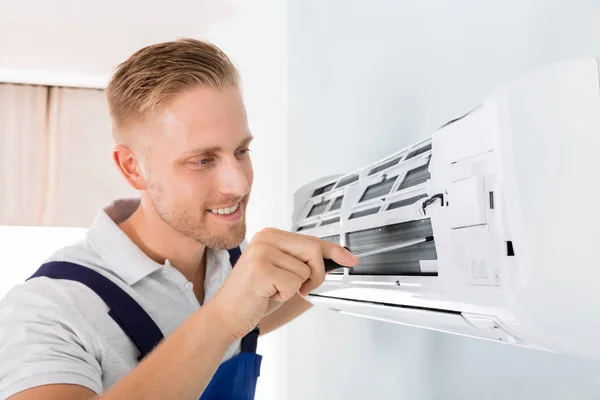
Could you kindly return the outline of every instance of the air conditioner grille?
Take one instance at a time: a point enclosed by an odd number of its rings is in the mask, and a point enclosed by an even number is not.
[[[349,275],[398,275],[437,276],[437,272],[426,271],[426,272],[421,271],[420,260],[437,260],[437,254],[435,246],[435,242],[432,240],[416,244],[412,246],[391,251],[372,255],[361,258],[360,263],[349,270]]]
[[[297,230],[298,232],[300,231],[314,228],[316,225],[316,223],[313,224],[305,225],[298,228]]]
[[[329,184],[319,188],[314,191],[312,197],[326,193],[330,191],[334,187],[335,183],[336,182]]]
[[[360,200],[362,202],[372,199],[387,195],[390,191],[393,185],[397,178],[397,176],[393,176],[395,177],[388,178],[382,181],[367,187]]]
[[[340,222],[340,218],[338,217],[335,218],[327,220],[324,220],[321,225],[322,226],[329,225],[331,224]]]
[[[358,253],[372,250],[414,240],[423,239],[433,236],[433,231],[430,219],[417,220],[365,230],[347,233],[347,245],[352,252]]]
[[[375,174],[391,167],[397,164],[402,159],[402,155],[398,157],[384,163],[378,166],[373,168],[368,174],[369,176]]]
[[[429,143],[428,144],[418,149],[414,150],[407,156],[406,160],[411,159],[415,157],[428,151],[432,150],[432,145],[433,144]]]
[[[313,205],[307,217],[309,218],[315,216],[322,214],[326,209],[328,204],[329,204],[329,201],[328,201]]]
[[[350,219],[354,219],[371,215],[378,213],[380,207],[375,207],[377,208],[373,208],[357,212],[351,214],[349,218]]]
[[[399,186],[398,191],[403,190],[417,185],[425,182],[431,177],[429,170],[428,171],[429,161],[428,163],[420,167],[414,169],[407,173],[407,174],[401,185]]]
[[[339,188],[347,185],[354,182],[358,181],[359,177],[358,174],[355,174],[355,175],[345,178],[339,181],[336,187],[337,188]]]
[[[341,196],[336,198],[330,209],[330,211],[339,210],[341,207],[343,199],[343,196]]]
[[[414,203],[423,198],[429,197],[425,194],[417,196],[415,196],[410,198],[397,201],[392,203],[388,206],[387,210],[392,210],[394,209],[403,207],[414,204]]]

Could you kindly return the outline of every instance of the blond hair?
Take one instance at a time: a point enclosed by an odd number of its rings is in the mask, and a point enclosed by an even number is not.
[[[221,89],[231,86],[239,87],[239,72],[228,56],[214,44],[204,41],[186,38],[147,46],[134,53],[124,62],[118,66],[107,87],[106,93],[112,124],[113,136],[117,142],[125,142],[123,131],[131,124],[143,120],[153,111],[164,105],[170,98],[191,88],[199,86],[206,86]]]

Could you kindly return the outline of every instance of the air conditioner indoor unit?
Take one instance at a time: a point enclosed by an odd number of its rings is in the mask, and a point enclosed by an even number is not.
[[[600,170],[600,84],[598,60],[582,58],[546,66],[503,87],[467,115],[447,123],[425,140],[400,150],[379,161],[341,176],[320,178],[296,191],[292,230],[339,243],[361,257],[358,266],[331,271],[324,284],[307,297],[311,302],[343,313],[592,358],[600,358],[600,263],[596,247],[600,237],[600,181],[596,175]]]

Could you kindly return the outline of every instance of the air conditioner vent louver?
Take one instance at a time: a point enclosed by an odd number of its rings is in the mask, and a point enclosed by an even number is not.
[[[359,201],[362,202],[372,199],[387,195],[390,191],[393,185],[397,178],[395,175],[394,177],[386,179],[380,182],[374,184],[368,187],[365,191],[363,195]]]
[[[321,214],[326,210],[327,206],[330,202],[328,201],[317,204],[315,204],[311,209],[307,217],[311,217],[316,216]]]
[[[347,234],[347,245],[352,252],[359,253],[389,246],[405,242],[421,239],[425,239],[433,236],[433,231],[430,219],[426,219],[411,221],[361,231],[351,232]]]
[[[410,153],[409,154],[406,159],[407,160],[411,159],[432,149],[432,147],[431,143],[428,143],[428,144],[418,149],[414,150]]]
[[[339,196],[341,197],[337,197],[331,207],[330,210],[331,211],[339,210],[340,209],[342,204],[343,196]]]
[[[388,206],[387,210],[392,210],[394,209],[403,207],[414,204],[416,202],[421,199],[428,197],[428,196],[424,194],[422,195],[421,195],[402,200],[397,201],[392,203]]]
[[[314,228],[316,226],[316,222],[315,224],[311,224],[302,226],[297,229],[298,233],[300,231]]]
[[[340,235],[334,235],[330,236],[323,237],[320,239],[326,240],[339,245],[340,243]]]
[[[340,188],[347,185],[355,182],[358,181],[359,177],[358,174],[355,174],[355,175],[345,178],[339,181],[336,187],[336,188]]]
[[[422,271],[420,262],[426,260],[437,260],[437,255],[434,240],[424,241],[407,247],[362,257],[360,263],[349,270],[349,275],[395,275],[400,276],[404,275],[433,276],[437,276],[437,272],[426,271]]]
[[[431,177],[429,170],[428,171],[429,161],[428,163],[420,167],[414,169],[408,172],[402,183],[397,190],[402,190],[418,185],[427,181]]]
[[[375,207],[377,208],[373,208],[361,211],[356,212],[351,214],[349,218],[350,219],[354,219],[371,215],[378,213],[380,207]]]
[[[329,192],[334,187],[335,183],[332,183],[325,186],[319,188],[314,191],[312,197],[323,194]]]
[[[328,225],[335,223],[336,223],[340,222],[340,218],[338,217],[335,218],[327,220],[324,220],[321,225],[323,226]]]
[[[402,159],[402,155],[398,157],[384,163],[374,168],[370,171],[368,175],[370,176],[377,173],[389,168],[397,164]]]

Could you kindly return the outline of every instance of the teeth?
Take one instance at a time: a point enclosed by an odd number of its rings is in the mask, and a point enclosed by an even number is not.
[[[239,206],[239,204],[234,205],[236,206],[225,208],[215,209],[211,209],[210,211],[215,214],[226,215],[234,213],[238,208]]]

